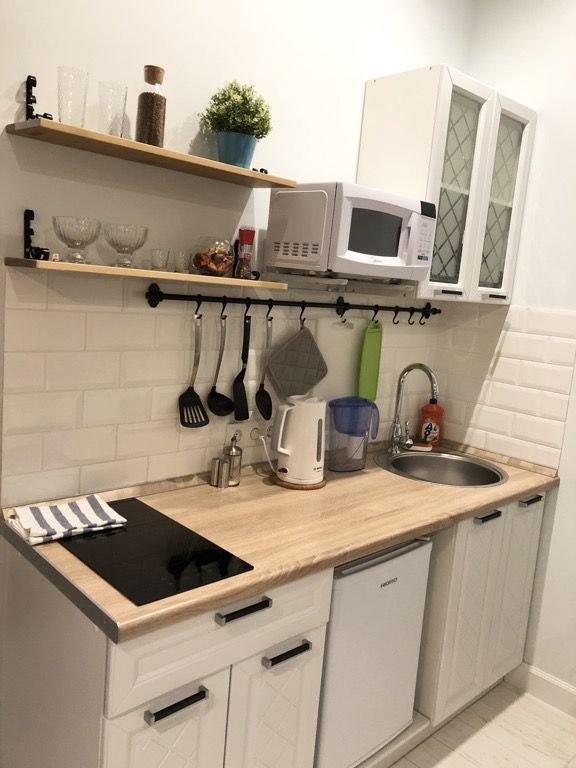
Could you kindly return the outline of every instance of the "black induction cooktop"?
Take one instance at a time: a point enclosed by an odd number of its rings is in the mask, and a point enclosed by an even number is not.
[[[252,570],[253,566],[205,538],[135,498],[109,503],[113,508],[127,520],[125,527],[84,534],[60,541],[64,547],[135,604],[142,605],[225,579]]]

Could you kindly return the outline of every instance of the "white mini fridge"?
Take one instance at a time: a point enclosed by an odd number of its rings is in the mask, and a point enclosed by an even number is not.
[[[319,768],[352,768],[383,747],[411,724],[431,548],[430,540],[419,539],[342,566],[335,571],[330,620],[328,627],[315,766]]]

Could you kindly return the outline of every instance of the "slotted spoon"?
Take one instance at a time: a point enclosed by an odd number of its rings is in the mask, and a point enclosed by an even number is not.
[[[234,403],[230,398],[223,394],[218,392],[216,388],[224,351],[226,339],[226,314],[220,317],[220,345],[218,358],[212,386],[207,398],[207,405],[211,412],[218,416],[224,416],[234,412]]]
[[[178,402],[179,404],[180,422],[183,427],[193,428],[202,427],[209,423],[209,418],[198,394],[194,389],[194,385],[198,371],[201,353],[202,333],[202,315],[194,314],[194,355],[193,366],[188,389],[180,395]]]

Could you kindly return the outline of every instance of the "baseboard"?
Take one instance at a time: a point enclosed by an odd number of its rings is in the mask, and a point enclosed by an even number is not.
[[[576,718],[576,687],[570,685],[540,669],[524,662],[505,677],[506,682],[516,689],[522,692],[528,692],[543,701]]]

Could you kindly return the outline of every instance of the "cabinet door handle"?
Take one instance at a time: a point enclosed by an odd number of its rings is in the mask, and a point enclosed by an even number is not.
[[[208,698],[209,692],[204,686],[200,686],[196,693],[162,709],[158,710],[157,712],[147,711],[144,714],[144,721],[150,726],[163,719],[183,709]]]
[[[507,295],[505,294],[499,294],[492,293],[488,294],[488,297],[492,299],[500,299],[505,300],[507,299]]]
[[[311,650],[312,646],[311,642],[307,640],[303,640],[301,644],[298,646],[285,652],[272,657],[262,657],[261,661],[263,666],[267,669],[269,669],[289,659]]]
[[[463,295],[463,291],[457,290],[441,289],[440,288],[439,293],[445,295],[450,295],[461,296]]]
[[[481,517],[474,517],[474,523],[479,524],[483,524],[501,517],[503,511],[497,510],[492,513]]]
[[[217,612],[214,617],[217,624],[222,626],[230,622],[251,614],[272,607],[272,599],[264,595],[260,601],[248,606],[225,614]]]
[[[519,506],[522,507],[527,507],[539,502],[543,500],[543,495],[537,494],[536,495],[527,499],[519,501]]]

